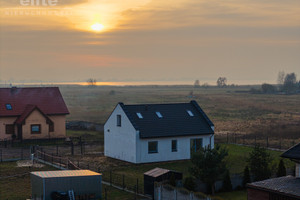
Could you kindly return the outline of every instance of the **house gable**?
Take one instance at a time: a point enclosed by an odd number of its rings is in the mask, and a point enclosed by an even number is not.
[[[104,126],[104,154],[110,157],[135,163],[136,161],[136,156],[137,132],[131,123],[126,114],[120,105],[118,104],[113,111],[106,122]],[[121,116],[121,125],[118,127],[117,120],[117,116]]]
[[[16,119],[15,124],[25,124],[26,119],[31,115],[33,111],[38,111],[41,115],[44,119],[45,118],[47,124],[53,125],[53,121],[44,113],[36,106],[34,105],[27,105],[23,113]]]

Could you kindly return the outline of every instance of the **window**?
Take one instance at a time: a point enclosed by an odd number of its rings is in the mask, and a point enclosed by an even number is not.
[[[12,108],[11,104],[6,104],[6,109],[8,110],[12,110]]]
[[[171,145],[172,152],[177,152],[177,140],[172,140]]]
[[[138,112],[139,113],[136,113],[139,119],[143,119],[143,118],[142,114]]]
[[[31,125],[31,134],[40,134],[41,132],[41,125],[39,124],[33,124],[35,125]]]
[[[195,115],[191,112],[193,111],[187,110],[187,113],[192,117]]]
[[[121,115],[117,115],[117,126],[121,126]]]
[[[160,118],[162,118],[163,117],[161,113],[160,112],[156,112],[156,115]]]
[[[6,127],[6,134],[14,134],[14,125],[12,124],[7,124]]]
[[[149,155],[151,153],[158,153],[158,142],[156,141],[151,141],[153,142],[148,142],[148,151]]]
[[[202,148],[202,139],[201,138],[199,139],[191,139],[191,144],[192,152],[196,152]]]

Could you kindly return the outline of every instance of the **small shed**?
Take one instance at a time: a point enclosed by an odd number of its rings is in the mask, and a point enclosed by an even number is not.
[[[176,182],[182,181],[183,175],[182,173],[166,169],[159,168],[155,168],[151,170],[144,173],[144,190],[145,194],[152,195],[153,197],[154,191],[154,183],[157,182],[161,182],[165,181],[170,180],[171,176],[174,176]]]
[[[63,199],[63,195],[68,197],[73,196],[74,199],[89,199],[89,200],[101,198],[101,174],[88,170],[64,170],[60,171],[49,171],[31,172],[31,176],[32,198],[35,199],[48,200]]]

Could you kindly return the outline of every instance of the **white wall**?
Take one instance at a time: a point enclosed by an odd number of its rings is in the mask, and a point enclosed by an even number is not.
[[[138,139],[137,150],[137,163],[142,163],[155,162],[166,161],[177,160],[190,159],[191,153],[190,154],[191,144],[191,139],[195,139],[202,138],[203,140],[203,147],[209,145],[210,143],[210,138],[212,138],[212,148],[213,146],[213,136],[211,135],[206,135],[202,136],[198,136],[180,137],[149,139]],[[158,141],[158,153],[148,153],[148,142],[151,141]],[[177,152],[172,152],[171,145],[172,140],[177,140]]]
[[[127,117],[120,105],[117,106],[107,121],[104,126],[104,155],[110,157],[130,162],[136,163],[136,145],[137,133],[135,129]],[[121,127],[117,126],[117,115],[121,115]]]

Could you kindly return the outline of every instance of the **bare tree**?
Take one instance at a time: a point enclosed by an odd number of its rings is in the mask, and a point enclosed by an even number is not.
[[[278,73],[277,82],[279,86],[282,86],[284,82],[285,76],[285,72],[283,71],[279,71]]]
[[[225,87],[227,83],[227,78],[225,77],[219,77],[217,80],[217,86],[220,87]]]
[[[97,83],[96,79],[89,78],[87,81],[88,86],[95,86]]]
[[[199,80],[195,80],[194,85],[195,88],[199,88],[200,86],[200,81]]]

